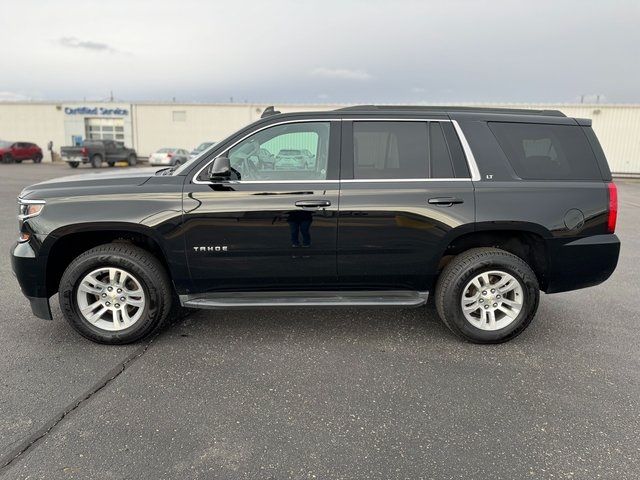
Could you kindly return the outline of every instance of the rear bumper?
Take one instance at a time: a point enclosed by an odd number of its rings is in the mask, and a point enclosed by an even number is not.
[[[605,235],[596,235],[569,242],[560,239],[552,241],[550,252],[550,269],[548,273],[548,279],[545,293],[555,293],[579,289],[600,284],[609,278],[617,266],[620,248],[620,241],[614,233]]]
[[[52,318],[46,286],[46,269],[47,257],[37,256],[29,243],[18,243],[11,248],[11,261],[13,271],[20,285],[22,292],[29,300],[33,314],[38,317],[44,319],[51,320]]]

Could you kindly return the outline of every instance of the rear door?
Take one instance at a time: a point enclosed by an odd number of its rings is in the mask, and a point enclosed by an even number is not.
[[[343,121],[342,165],[338,235],[338,275],[340,283],[359,289],[405,289],[428,291],[433,280],[442,251],[453,231],[472,231],[474,218],[474,196],[473,185],[463,151],[452,122],[446,117],[430,119],[356,119]]]

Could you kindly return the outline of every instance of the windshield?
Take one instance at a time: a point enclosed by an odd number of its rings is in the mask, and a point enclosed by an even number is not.
[[[215,144],[215,142],[203,142],[205,143],[201,143],[200,145],[193,149],[191,153],[193,154],[197,154],[203,151],[209,147]]]
[[[174,148],[161,148],[163,149],[159,149],[156,153],[172,153],[176,151],[176,149]]]
[[[194,161],[199,160],[202,156],[206,155],[209,151],[215,147],[216,142],[207,142],[198,146],[196,150],[192,151],[190,159],[181,165],[173,171],[173,174],[179,175],[190,168]],[[205,144],[206,145],[202,150],[196,151]]]

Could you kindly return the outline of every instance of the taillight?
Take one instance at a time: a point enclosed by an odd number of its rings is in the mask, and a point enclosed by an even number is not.
[[[173,157],[173,153],[169,153],[167,154],[168,158],[172,158]]]
[[[82,147],[81,149],[81,153],[83,156],[87,156],[88,154],[88,149],[86,147]]]
[[[608,188],[608,212],[607,229],[608,233],[614,233],[615,231],[617,219],[618,205],[617,188],[615,183],[611,182],[607,184]]]

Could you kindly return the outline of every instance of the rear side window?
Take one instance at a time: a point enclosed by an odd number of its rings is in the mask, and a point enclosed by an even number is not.
[[[430,134],[430,150],[431,178],[453,178],[454,176],[453,167],[448,147],[441,124],[437,122],[432,122],[429,124]]]
[[[354,179],[383,179],[468,178],[469,174],[464,156],[452,126],[449,122],[401,121],[354,121],[353,129]]]
[[[359,121],[353,123],[354,151],[354,179],[403,179],[424,178],[428,177],[428,131],[426,122],[389,122],[377,121],[371,122]]]
[[[579,126],[543,124],[489,122],[488,124],[518,177],[529,180],[601,180],[602,178],[595,156],[589,144],[588,140]]]

